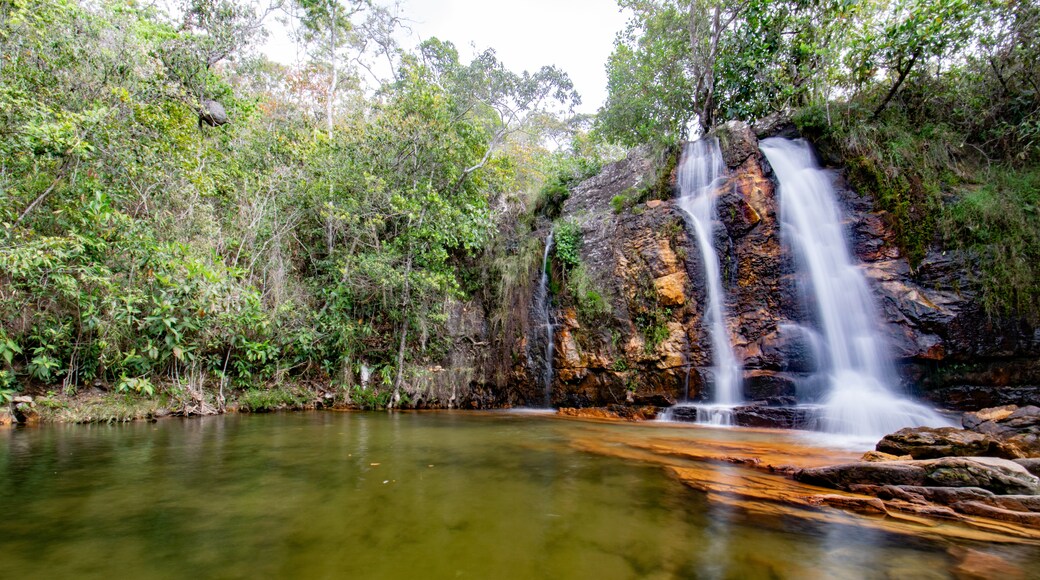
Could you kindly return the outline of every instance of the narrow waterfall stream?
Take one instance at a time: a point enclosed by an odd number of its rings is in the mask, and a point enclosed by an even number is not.
[[[541,368],[546,407],[551,407],[551,396],[553,375],[554,329],[550,289],[549,262],[550,253],[553,246],[553,233],[551,229],[545,241],[541,274],[539,285],[535,291],[532,309],[536,325],[544,330],[545,346]]]
[[[791,141],[780,137],[761,141],[761,148],[778,178],[782,234],[794,250],[807,295],[823,334],[823,359],[818,372],[824,373],[827,387],[819,417],[819,430],[849,436],[876,439],[905,427],[946,425],[945,419],[930,409],[892,391],[898,381],[892,360],[879,333],[879,320],[865,276],[853,259],[842,223],[842,215],[837,203],[831,175],[817,164],[811,146],[803,140]]]
[[[705,311],[705,320],[711,340],[713,389],[710,404],[697,406],[698,422],[722,425],[732,424],[732,407],[742,401],[741,365],[734,354],[725,322],[725,297],[722,285],[719,261],[714,245],[715,199],[714,191],[726,171],[718,140],[713,137],[687,143],[684,149],[678,176],[679,193],[678,205],[686,214],[697,240],[707,288],[707,303]]]

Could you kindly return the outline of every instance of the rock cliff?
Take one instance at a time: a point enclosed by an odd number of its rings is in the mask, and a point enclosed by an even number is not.
[[[699,252],[671,192],[659,184],[674,183],[674,163],[662,163],[649,148],[639,148],[573,189],[557,222],[576,224],[580,231],[578,270],[553,259],[551,267],[555,324],[551,401],[554,406],[580,407],[624,403],[661,405],[680,400],[704,398],[710,391],[710,341],[702,321],[706,297]],[[840,171],[833,172],[856,252],[870,281],[883,314],[882,321],[905,380],[904,388],[950,408],[973,409],[1001,404],[1026,404],[1040,399],[1040,330],[1020,320],[987,318],[976,300],[964,258],[936,250],[913,272],[896,247],[884,215],[874,212],[872,202],[845,186]],[[730,177],[715,190],[719,223],[715,237],[726,295],[730,338],[745,366],[745,397],[749,400],[796,396],[811,397],[815,390],[810,378],[814,367],[812,319],[797,288],[791,254],[782,240],[773,175],[758,148],[756,134],[744,124],[730,123],[716,129]],[[514,367],[508,396],[492,397],[502,404],[544,404],[544,391],[529,385],[536,373],[530,366],[542,343],[529,332],[513,346]]]

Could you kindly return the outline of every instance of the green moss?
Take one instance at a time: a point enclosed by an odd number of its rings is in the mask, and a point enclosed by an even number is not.
[[[965,147],[970,138],[942,122],[915,123],[901,109],[890,109],[878,120],[850,105],[843,116],[835,116],[831,125],[820,107],[803,109],[793,118],[800,131],[834,153],[834,162],[843,166],[849,183],[859,194],[869,196],[884,215],[895,236],[895,241],[913,268],[919,265],[931,247],[964,250],[970,263],[963,264],[980,290],[986,310],[992,314],[1019,314],[1040,321],[1040,214],[1040,168],[1017,162],[996,163],[982,154],[980,147]]]
[[[967,251],[974,257],[977,267],[973,269],[982,289],[982,301],[990,312],[1022,314],[1040,320],[1040,169],[1016,169],[1012,167],[999,167],[992,170],[984,185],[966,191],[944,213],[941,224],[947,244]]]
[[[238,395],[237,400],[242,410],[255,413],[289,409],[299,409],[307,406],[314,394],[302,389],[287,387],[275,387],[268,389],[255,388],[246,390]]]

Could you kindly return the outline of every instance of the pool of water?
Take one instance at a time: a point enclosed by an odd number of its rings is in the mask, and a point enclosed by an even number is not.
[[[766,516],[708,500],[707,494],[689,488],[658,465],[581,451],[571,442],[603,432],[629,439],[663,434],[661,426],[606,425],[528,414],[310,412],[251,416],[245,415],[122,425],[53,425],[0,431],[0,565],[4,577],[239,578],[674,578],[948,578],[952,561],[946,544],[847,525]],[[742,437],[740,433],[670,428],[672,437]]]

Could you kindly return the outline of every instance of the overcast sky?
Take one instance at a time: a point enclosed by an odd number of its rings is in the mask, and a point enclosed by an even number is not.
[[[401,0],[402,15],[411,20],[410,26],[415,36],[405,43],[410,49],[422,39],[433,37],[454,42],[464,59],[472,56],[471,43],[479,50],[494,48],[501,62],[514,71],[535,70],[544,65],[556,65],[569,74],[582,98],[581,112],[594,113],[606,98],[605,63],[611,51],[615,34],[624,27],[625,17],[619,10],[616,0],[523,0],[516,2],[500,2],[493,0]],[[288,64],[295,59],[295,50],[289,45],[284,33],[274,32],[265,51],[270,57]]]

